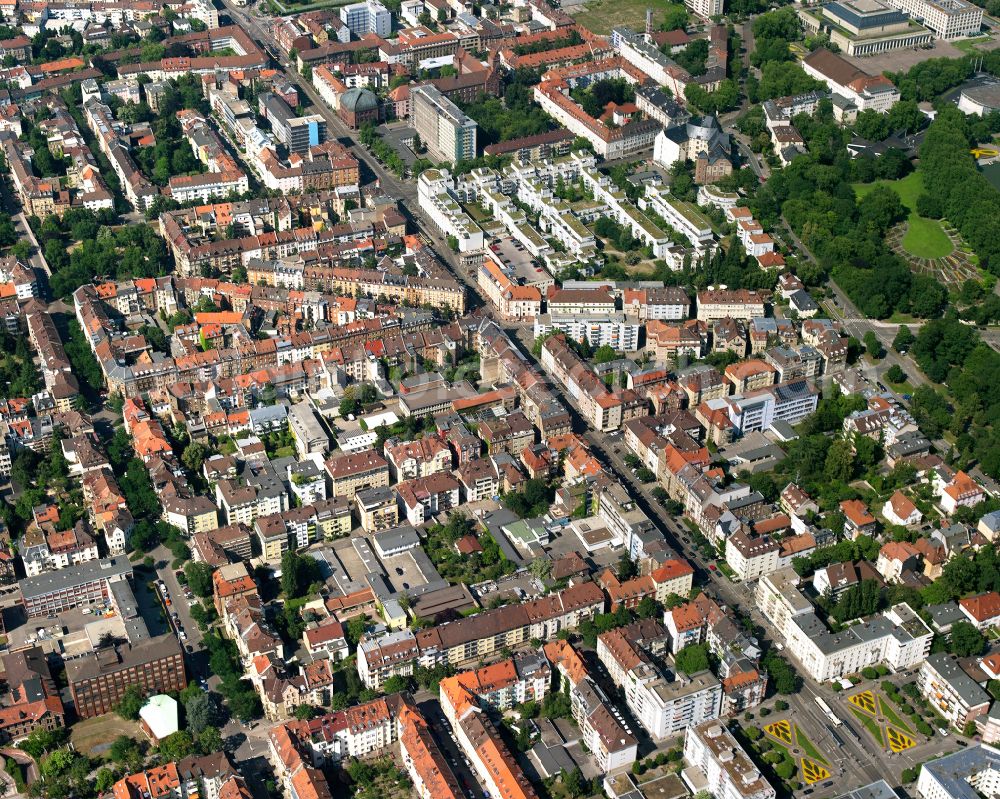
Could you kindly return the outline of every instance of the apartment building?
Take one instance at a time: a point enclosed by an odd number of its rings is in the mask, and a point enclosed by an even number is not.
[[[167,523],[186,531],[189,537],[199,533],[207,533],[218,528],[218,509],[211,499],[201,495],[186,497],[177,496],[171,497],[164,497],[162,501],[164,518]]]
[[[921,768],[916,787],[916,796],[920,799],[977,799],[983,796],[993,796],[1000,792],[1000,749],[984,744],[956,750],[952,753],[925,763]]]
[[[742,527],[726,539],[726,561],[743,582],[755,580],[778,569],[781,543],[767,536],[756,536]]]
[[[425,436],[414,441],[403,442],[396,439],[387,440],[384,447],[385,456],[390,468],[390,472],[394,482],[409,480],[420,477],[426,477],[439,472],[449,471],[453,463],[450,448],[442,439],[432,436]]]
[[[640,209],[645,210],[650,209],[661,216],[670,226],[684,235],[699,252],[711,245],[715,240],[711,221],[694,204],[674,198],[669,191],[669,187],[647,183],[645,187],[645,194],[639,198],[638,204]],[[698,319],[704,318],[699,314]]]
[[[882,662],[895,671],[905,670],[920,664],[929,654],[933,631],[904,603],[895,605],[881,615],[871,617],[833,634],[818,617],[809,601],[798,587],[799,579],[793,569],[785,567],[759,579],[755,596],[758,606],[784,638],[786,647],[811,677],[818,681],[832,680]]]
[[[461,483],[449,472],[438,472],[425,477],[419,477],[396,485],[395,489],[402,512],[410,524],[416,526],[435,516],[458,506],[460,501]]]
[[[390,486],[390,471],[388,462],[374,450],[363,450],[358,452],[334,455],[324,463],[331,480],[331,497],[352,496],[362,489],[385,487]]]
[[[265,91],[257,98],[261,114],[270,122],[275,138],[287,147],[290,153],[302,154],[325,142],[327,137],[326,121],[320,114],[312,114],[297,116],[294,110],[279,96]]]
[[[968,675],[954,656],[942,652],[929,655],[922,665],[918,674],[917,683],[921,693],[952,726],[960,730],[988,712],[993,699],[980,685],[977,681]]]
[[[439,684],[441,706],[452,725],[456,722],[457,716],[466,705],[475,704],[482,708],[502,712],[527,701],[541,702],[549,691],[552,675],[549,663],[540,652],[524,651],[498,663],[463,672],[443,680]]]
[[[476,774],[487,788],[490,795],[507,799],[538,799],[538,795],[531,781],[523,771],[501,737],[499,732],[487,714],[477,706],[470,704],[455,710],[456,721],[453,726],[459,745],[471,762]]]
[[[456,239],[459,253],[480,250],[484,247],[484,232],[462,209],[457,198],[455,181],[447,170],[430,169],[422,172],[418,178],[418,202],[421,208],[441,232]]]
[[[564,385],[569,393],[576,401],[581,413],[593,427],[603,431],[617,430],[626,421],[648,414],[648,404],[632,389],[609,388],[588,363],[582,361],[568,345],[564,335],[560,334],[546,339],[542,347],[541,363],[544,368]]]
[[[722,686],[718,679],[708,671],[688,676],[677,674],[669,682],[646,655],[620,628],[601,634],[598,638],[597,654],[615,685],[623,689],[628,707],[654,740],[661,740],[678,733],[688,727],[719,716],[722,702]]]
[[[553,332],[562,332],[569,338],[579,342],[586,342],[594,349],[604,346],[609,346],[617,351],[626,352],[635,352],[639,347],[640,333],[642,326],[637,319],[630,318],[623,313],[616,313],[605,316],[581,316],[574,314],[547,313],[534,316],[534,338],[544,337]]]
[[[766,308],[766,303],[763,295],[758,292],[744,289],[733,290],[727,289],[708,289],[697,293],[697,319],[708,322],[729,318],[748,321],[755,317],[764,317]]]
[[[433,85],[423,85],[411,89],[412,119],[414,128],[435,161],[452,163],[475,158],[477,153],[477,123],[465,114]]]
[[[356,37],[360,38],[370,33],[382,38],[388,37],[392,30],[392,15],[389,9],[376,0],[364,0],[364,2],[350,4],[340,8],[340,19]]]
[[[361,526],[365,532],[371,534],[396,527],[399,523],[399,510],[393,490],[387,486],[359,490],[355,496],[355,501]]]
[[[187,686],[183,653],[180,643],[172,632],[130,644],[101,648],[87,655],[66,662],[67,681],[79,718],[87,718],[111,712],[129,686],[136,685],[147,695],[183,690]]]
[[[394,674],[411,674],[416,663],[425,667],[446,664],[456,667],[490,658],[506,648],[513,648],[532,639],[547,640],[554,638],[560,630],[575,630],[582,621],[604,611],[605,597],[601,589],[592,583],[581,583],[552,595],[518,605],[510,605],[487,610],[474,616],[449,622],[416,632],[404,631],[363,639],[358,649],[358,672],[367,686],[375,688]]]
[[[693,14],[704,20],[710,20],[714,18],[722,16],[724,9],[724,0],[685,0],[685,5],[689,10]]]
[[[87,561],[75,566],[47,572],[21,580],[18,584],[27,616],[45,616],[85,605],[97,604],[108,600],[111,595],[111,584],[130,578],[132,574],[131,565],[123,555],[110,558]]]
[[[777,793],[757,768],[750,757],[724,725],[716,721],[708,721],[698,725],[692,725],[685,731],[684,748],[684,760],[699,770],[705,778],[707,791],[717,799],[775,799]]]
[[[568,687],[573,717],[580,729],[584,744],[595,759],[601,772],[612,773],[628,767],[636,760],[638,742],[618,710],[588,673],[585,661],[569,642],[556,640],[545,644],[544,653],[559,675],[559,689],[563,690]]]

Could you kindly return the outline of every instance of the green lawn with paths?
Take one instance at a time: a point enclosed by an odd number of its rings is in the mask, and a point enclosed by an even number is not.
[[[884,748],[885,744],[881,730],[878,724],[868,715],[856,707],[850,706],[850,710],[873,736],[880,746]]]
[[[881,713],[892,725],[896,726],[899,730],[913,734],[913,731],[909,725],[896,711],[891,705],[891,703],[883,697],[879,696],[878,701],[881,709]]]
[[[819,751],[806,735],[802,732],[801,728],[795,725],[795,735],[798,747],[804,752],[806,756],[822,764],[829,765],[828,761]]]
[[[854,184],[855,191],[859,198],[864,196],[878,186],[883,185],[887,186],[896,192],[909,212],[907,219],[908,229],[902,240],[903,247],[914,257],[932,259],[949,255],[954,249],[952,242],[943,229],[939,221],[919,216],[916,211],[917,198],[924,192],[922,177],[916,170],[903,178],[893,181],[879,181],[869,184]]]

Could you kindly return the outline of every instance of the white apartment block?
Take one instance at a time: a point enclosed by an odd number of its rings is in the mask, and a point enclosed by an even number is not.
[[[934,706],[935,711],[943,715],[952,726],[961,729],[969,722],[987,713],[992,701],[991,697],[960,665],[955,657],[946,653],[936,653],[928,656],[920,668],[917,683],[922,695]]]
[[[701,18],[707,20],[721,16],[724,11],[724,0],[685,0],[685,5],[692,13]]]
[[[873,616],[836,633],[831,633],[815,612],[812,605],[798,587],[799,577],[787,566],[759,579],[756,595],[757,605],[784,638],[787,649],[811,678],[819,682],[833,680],[877,663],[884,663],[894,671],[906,670],[920,664],[929,653],[933,633],[906,604],[895,605],[880,616]]]
[[[438,229],[447,236],[452,236],[457,240],[460,253],[483,249],[484,243],[484,232],[465,212],[459,204],[454,194],[454,181],[447,170],[430,169],[420,174],[418,181],[418,201],[422,210],[426,212]]]
[[[579,316],[571,314],[550,313],[536,316],[534,322],[534,338],[547,335],[552,332],[561,332],[577,341],[587,341],[594,349],[607,345],[618,351],[631,352],[638,350],[641,324],[637,320],[628,317],[623,313],[617,313],[604,316]]]
[[[696,249],[702,251],[714,241],[711,221],[693,205],[684,201],[678,200],[670,195],[669,187],[646,184],[645,195],[639,198],[639,207],[644,210],[649,209],[663,218],[665,222],[687,238]]]
[[[781,545],[777,541],[765,536],[752,536],[741,528],[727,539],[725,553],[726,561],[740,579],[745,582],[756,580],[778,569]]]
[[[660,228],[628,200],[624,192],[617,187],[608,176],[601,173],[594,168],[587,168],[580,171],[585,187],[592,192],[596,202],[605,204],[604,214],[612,217],[616,223],[628,229],[632,236],[639,239],[652,248],[656,257],[663,257],[672,244],[668,234]],[[647,192],[654,187],[647,183]],[[709,238],[711,238],[711,230],[709,225]],[[663,216],[670,223],[669,217]],[[654,208],[659,214],[659,208]]]
[[[684,761],[701,771],[707,781],[706,790],[716,799],[774,799],[777,793],[755,766],[745,751],[721,722],[711,721],[687,728],[684,743]]]
[[[951,39],[974,36],[978,36],[983,22],[983,8],[963,0],[888,0],[888,5],[901,9],[933,32],[938,38]]]
[[[623,690],[629,710],[655,740],[661,740],[681,732],[686,728],[718,717],[721,713],[722,685],[709,670],[691,676],[675,675],[674,681],[668,681],[645,656],[618,630],[613,630],[598,637],[597,654],[615,684]]]
[[[439,161],[455,162],[475,158],[477,150],[477,123],[461,111],[459,107],[432,85],[415,87],[411,92],[412,114],[412,124],[426,146],[431,157]]]
[[[385,38],[389,36],[392,30],[392,14],[386,7],[376,0],[364,0],[366,1],[341,7],[340,12],[341,21],[350,29],[351,33],[360,38],[366,34],[373,33],[380,37]]]

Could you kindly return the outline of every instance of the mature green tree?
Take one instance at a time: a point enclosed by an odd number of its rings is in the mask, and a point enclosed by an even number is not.
[[[120,700],[115,707],[115,712],[124,719],[133,721],[138,720],[141,709],[145,703],[146,699],[146,695],[138,685],[133,684],[128,686],[123,693]]]
[[[212,575],[214,570],[207,563],[201,562],[189,561],[184,567],[184,573],[192,592],[197,596],[202,598],[212,596],[213,592],[213,588]]]
[[[708,646],[705,644],[692,644],[681,649],[675,656],[675,664],[678,670],[688,675],[691,675],[708,669],[710,664]]]
[[[987,641],[975,626],[968,622],[961,621],[954,624],[951,629],[949,636],[949,649],[951,653],[959,657],[968,657],[983,654],[987,647]]]

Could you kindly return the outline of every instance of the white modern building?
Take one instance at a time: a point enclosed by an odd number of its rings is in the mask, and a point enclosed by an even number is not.
[[[688,727],[719,717],[722,703],[722,684],[709,670],[687,676],[677,673],[670,682],[639,649],[618,628],[598,636],[597,654],[615,684],[623,690],[629,708],[636,718],[655,740],[661,740],[681,732]]]
[[[623,313],[617,313],[604,316],[584,316],[552,313],[536,315],[534,323],[534,335],[536,339],[555,331],[563,333],[577,341],[587,341],[591,347],[609,346],[618,351],[631,352],[638,350],[641,325],[637,319],[628,317]]]
[[[484,232],[463,210],[454,193],[455,182],[447,170],[430,169],[423,172],[418,179],[418,202],[421,208],[431,219],[441,232],[456,239],[459,252],[465,252],[482,249],[484,245]]]
[[[985,745],[979,745],[957,750],[951,754],[925,763],[921,768],[916,787],[917,799],[979,799],[984,796],[993,797],[1000,795],[1000,749]]]
[[[340,12],[341,21],[350,29],[351,33],[360,38],[366,34],[373,33],[380,37],[385,38],[389,36],[392,30],[392,16],[390,10],[376,0],[365,0],[365,1],[341,7]]]
[[[696,249],[702,250],[714,241],[711,221],[693,204],[672,197],[668,187],[660,185],[646,184],[645,195],[638,199],[639,207],[644,210],[649,209],[661,216],[666,223],[686,237]]]

